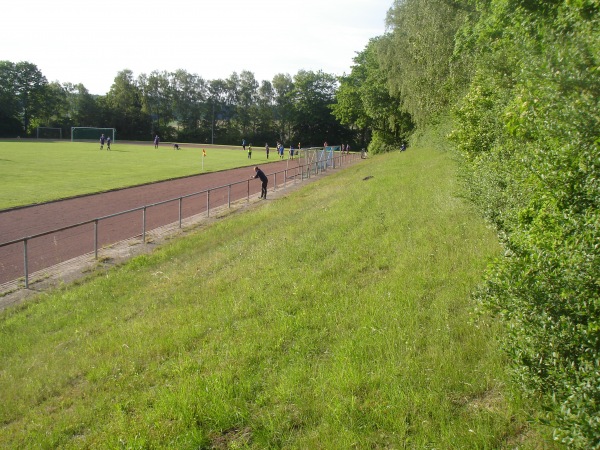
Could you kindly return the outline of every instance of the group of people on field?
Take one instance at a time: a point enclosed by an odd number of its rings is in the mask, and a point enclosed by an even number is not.
[[[250,159],[252,158],[252,145],[250,142],[247,146],[245,138],[242,141],[242,147],[244,151],[247,151],[247,158]],[[284,158],[285,149],[282,143],[277,140],[276,146],[276,150],[278,155],[280,159]],[[294,160],[294,155],[298,153],[292,144],[289,149],[289,158]],[[265,148],[266,158],[269,159],[270,147],[268,143],[265,143]],[[298,150],[301,148],[300,143],[298,143]]]
[[[153,140],[155,150],[159,148],[160,141],[160,137],[156,134]],[[178,143],[174,143],[173,145],[173,149],[175,150],[179,150],[181,149],[179,144]]]
[[[100,141],[100,150],[103,150],[104,148],[105,143],[107,147],[107,151],[110,150],[111,150],[111,140],[110,136],[106,136],[106,138],[104,134],[101,134]]]
[[[277,141],[276,146],[277,152],[279,156],[280,160],[284,158],[284,147],[282,143],[278,142]],[[289,155],[290,153],[290,158],[293,159],[294,151],[294,150],[293,146],[290,146]]]
[[[260,199],[266,199],[268,182],[268,178],[262,170],[257,165],[254,169],[256,173],[250,178],[253,179],[259,178],[261,182],[261,192]],[[247,144],[245,139],[242,139],[242,147],[245,152],[246,150],[248,159],[251,159],[252,155],[252,143]],[[277,141],[276,146],[277,153],[280,159],[284,158],[285,149],[283,144]],[[110,137],[106,137],[102,133],[100,140],[100,149],[103,149],[104,144],[107,143],[107,150],[110,150]],[[153,139],[154,147],[155,149],[159,148],[160,138],[157,133]],[[348,153],[350,150],[350,144],[346,145],[342,144],[341,149],[342,153]],[[292,144],[289,149],[289,155],[290,159],[293,159],[296,151]],[[267,142],[265,145],[266,158],[269,159],[270,148]],[[175,144],[174,148],[179,150],[179,145]],[[300,142],[298,144],[298,151],[301,147]],[[327,142],[325,142],[323,146],[327,147]]]
[[[268,178],[262,170],[257,166],[254,168],[255,174],[250,178],[253,179],[259,178],[261,182],[261,192],[260,199],[266,199],[268,182]],[[101,133],[100,140],[100,150],[104,149],[105,143],[108,151],[111,149],[111,138]],[[276,148],[280,159],[284,159],[284,145],[277,140]],[[252,143],[246,145],[246,140],[242,139],[242,146],[245,151],[247,146],[248,159],[251,159],[252,153]],[[154,147],[155,149],[159,148],[160,139],[157,133],[153,139]],[[289,149],[289,155],[290,159],[294,159],[295,149],[292,144]],[[350,145],[342,145],[341,148],[342,153],[344,152],[348,153],[350,149]],[[265,145],[266,157],[269,158],[270,148],[267,142]],[[175,143],[174,148],[179,150],[179,145]],[[301,148],[300,143],[298,143],[298,150]],[[327,148],[327,142],[323,145]],[[205,157],[205,152],[203,150],[204,155]]]

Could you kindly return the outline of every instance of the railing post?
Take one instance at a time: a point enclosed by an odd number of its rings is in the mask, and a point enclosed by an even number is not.
[[[182,228],[182,205],[183,197],[180,197],[179,200],[179,210],[178,214],[179,218],[179,228]]]
[[[247,202],[249,202],[250,194],[250,180],[248,180],[247,183]]]
[[[146,227],[146,206],[144,206],[143,211],[143,222],[142,237],[142,241],[143,245],[145,243]]]
[[[27,242],[28,241],[26,238],[23,240],[24,246],[24,270],[25,284],[25,288],[28,289],[29,287],[29,274],[28,263]]]
[[[231,184],[229,184],[228,187],[228,208],[232,207],[231,206]]]
[[[274,191],[276,191],[277,185],[277,173],[274,173]]]
[[[94,255],[95,259],[98,259],[98,219],[95,219],[94,222]]]
[[[207,190],[207,217],[210,217],[210,190],[211,189]]]

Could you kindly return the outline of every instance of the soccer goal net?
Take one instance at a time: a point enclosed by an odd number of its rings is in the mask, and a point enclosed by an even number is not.
[[[83,127],[71,127],[71,141],[98,141],[103,133],[105,137],[110,137],[113,143],[116,141],[116,129],[114,128]]]
[[[340,147],[338,146],[330,146],[326,147],[322,147],[310,148],[302,149],[299,156],[304,158],[306,164],[310,166],[314,165],[319,170],[325,170],[330,167],[334,167],[334,151],[339,151]]]
[[[62,139],[62,128],[56,127],[37,127],[37,134],[36,132],[37,139]]]

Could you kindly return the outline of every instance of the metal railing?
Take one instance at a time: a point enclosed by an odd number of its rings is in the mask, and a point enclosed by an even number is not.
[[[209,188],[201,191],[119,212],[36,234],[5,242],[0,244],[0,248],[23,243],[23,272],[25,288],[29,290],[30,273],[28,249],[28,244],[35,239],[88,225],[93,224],[93,248],[94,258],[98,259],[100,223],[109,219],[141,211],[142,213],[141,233],[114,241],[102,243],[104,246],[111,245],[129,238],[141,236],[141,243],[146,244],[147,224],[147,213],[149,209],[178,201],[178,227],[181,228],[184,217],[183,210],[183,203],[185,199],[206,195],[206,217],[210,217],[211,208],[211,192],[227,189],[227,208],[231,208],[231,203],[244,197],[232,198],[232,188],[236,186],[246,184],[245,198],[249,203],[251,192],[250,183],[251,179]],[[358,154],[343,154],[329,159],[325,161],[321,160],[271,173],[268,177],[273,177],[273,191],[277,191],[277,175],[283,176],[283,189],[291,179],[295,182],[307,179],[331,168],[341,167],[343,162],[358,158]],[[223,207],[225,203],[212,204],[213,208]],[[185,217],[191,217],[202,212],[190,213]],[[159,226],[164,226],[172,222],[168,222]],[[88,253],[83,251],[79,256]],[[50,267],[49,265],[38,270]]]

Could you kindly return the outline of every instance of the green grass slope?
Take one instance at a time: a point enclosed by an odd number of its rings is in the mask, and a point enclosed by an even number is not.
[[[520,413],[506,400],[501,356],[493,341],[494,327],[472,317],[470,293],[490,257],[499,252],[495,237],[456,196],[454,166],[448,155],[428,148],[374,157],[328,176],[286,197],[263,203],[253,211],[234,215],[110,271],[3,312],[0,319],[0,448],[312,448],[335,449],[362,448],[515,448],[529,433]]]

